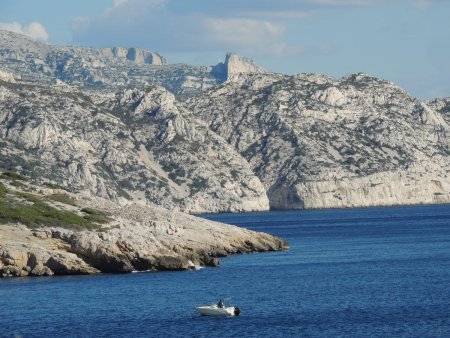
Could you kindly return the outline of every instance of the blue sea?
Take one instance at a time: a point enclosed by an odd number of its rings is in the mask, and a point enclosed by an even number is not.
[[[290,244],[290,250],[284,252],[238,255],[223,259],[220,267],[188,272],[139,273],[123,275],[110,275],[7,279],[0,280],[0,337],[49,337],[450,337],[450,205],[399,207],[204,215],[203,217],[270,233],[286,239]],[[208,304],[220,298],[229,298],[228,303],[241,307],[241,316],[232,318],[201,317],[194,310],[195,305]]]

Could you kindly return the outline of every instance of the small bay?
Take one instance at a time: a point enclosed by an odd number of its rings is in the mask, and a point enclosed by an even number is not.
[[[450,205],[390,207],[330,210],[286,211],[276,212],[202,215],[206,218],[236,225],[282,237],[290,243],[290,251],[230,256],[222,260],[221,267],[189,272],[136,273],[125,275],[76,276],[4,279],[0,280],[0,337],[47,337],[51,336],[140,337],[291,337],[305,336],[388,337],[450,337]],[[234,318],[219,318],[201,317],[193,310],[196,305],[207,304],[229,296],[231,304],[241,308],[241,316]]]

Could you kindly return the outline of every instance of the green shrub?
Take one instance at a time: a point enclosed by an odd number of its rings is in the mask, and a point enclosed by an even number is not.
[[[87,214],[83,217],[89,222],[91,222],[101,224],[107,223],[111,221],[112,219],[106,213],[99,210],[94,209],[90,208],[84,208],[80,210],[85,213]]]
[[[87,222],[84,218],[72,212],[62,211],[48,205],[40,201],[30,204],[15,203],[11,201],[0,200],[0,223],[8,223],[8,222],[25,224],[27,227],[34,228],[41,226],[56,226],[78,230],[86,228],[91,229],[92,225]]]
[[[54,201],[69,205],[76,206],[77,206],[76,201],[74,198],[66,194],[62,193],[56,193],[46,196],[46,198]]]
[[[12,180],[21,180],[26,181],[29,180],[25,177],[15,172],[10,171],[6,171],[1,174],[1,176],[2,178]]]
[[[200,177],[198,177],[193,180],[193,182],[189,185],[190,189],[190,196],[192,196],[196,194],[198,192],[206,189],[209,187],[207,179]]]
[[[10,182],[10,185],[20,188],[22,188],[26,186],[25,184],[20,181],[18,181],[14,180]]]
[[[106,213],[94,209],[86,208],[81,210],[87,215],[81,216],[74,212],[70,211],[61,210],[47,204],[38,196],[29,193],[21,192],[14,192],[16,198],[8,198],[6,195],[7,190],[2,184],[0,187],[0,223],[21,223],[30,228],[36,228],[42,226],[55,226],[75,230],[98,230],[101,224],[107,223],[111,220]],[[70,196],[63,194],[50,195],[52,199],[63,203],[72,202],[73,200]],[[16,200],[17,196],[24,200]]]
[[[5,196],[7,192],[7,190],[5,186],[0,182],[0,198]]]
[[[43,184],[43,185],[49,188],[54,189],[66,190],[67,192],[67,188],[63,186],[57,184],[46,182],[44,183]]]

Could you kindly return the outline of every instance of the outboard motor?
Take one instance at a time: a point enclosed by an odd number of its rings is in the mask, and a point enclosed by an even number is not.
[[[239,316],[240,312],[240,310],[237,306],[236,308],[235,306],[234,311],[235,316]]]

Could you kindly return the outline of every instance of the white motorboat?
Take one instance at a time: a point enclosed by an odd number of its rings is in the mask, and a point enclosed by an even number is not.
[[[210,305],[204,306],[200,306],[196,307],[196,311],[200,313],[201,315],[210,316],[237,316],[240,314],[240,310],[238,307],[228,306],[230,307],[224,306],[220,307],[219,304],[212,304]]]

